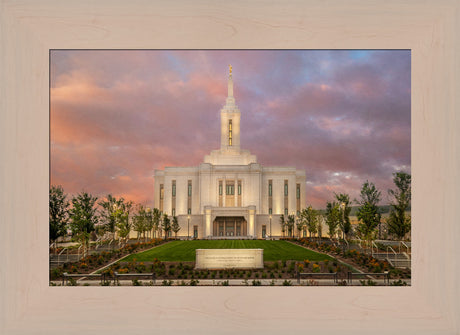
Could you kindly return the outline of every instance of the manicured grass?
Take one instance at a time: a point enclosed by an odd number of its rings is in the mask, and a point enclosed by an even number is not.
[[[173,241],[168,243],[140,253],[127,256],[121,261],[131,261],[135,259],[138,261],[146,262],[153,261],[154,257],[162,261],[195,261],[195,249],[253,249],[257,248],[264,249],[264,261],[293,260],[303,260],[307,259],[311,261],[333,260],[330,256],[309,250],[285,241],[242,240],[192,240],[190,241]]]

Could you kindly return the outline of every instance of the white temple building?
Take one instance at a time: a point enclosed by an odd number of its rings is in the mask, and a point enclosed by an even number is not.
[[[305,192],[306,178],[305,171],[290,167],[265,167],[258,163],[256,156],[241,148],[240,137],[241,112],[236,104],[233,92],[232,68],[230,67],[228,82],[228,96],[225,104],[220,112],[220,149],[211,151],[198,167],[167,167],[163,170],[154,170],[154,206],[170,216],[176,216],[181,227],[178,236],[182,237],[205,238],[257,238],[278,237],[282,235],[280,221],[280,215],[297,215],[305,205]]]

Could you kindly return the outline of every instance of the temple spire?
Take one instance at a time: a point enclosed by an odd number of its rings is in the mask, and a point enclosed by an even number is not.
[[[232,71],[232,67],[233,66],[229,65],[229,71],[228,88],[228,96],[229,98],[233,98],[233,88]]]

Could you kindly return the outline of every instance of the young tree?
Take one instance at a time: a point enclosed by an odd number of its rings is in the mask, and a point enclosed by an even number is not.
[[[351,224],[349,216],[351,209],[352,208],[348,205],[350,204],[350,199],[348,194],[341,193],[339,194],[335,194],[335,196],[338,202],[340,210],[340,215],[339,219],[340,219],[339,225],[340,229],[342,232],[342,238],[345,239],[350,231],[351,229]]]
[[[324,223],[325,219],[324,215],[318,212],[318,227],[317,231],[319,239],[322,239],[323,225],[323,221]]]
[[[97,198],[85,192],[82,192],[72,199],[72,207],[70,210],[70,227],[72,231],[72,235],[83,245],[84,255],[86,255],[91,232],[95,231],[95,226],[98,222],[97,210],[95,205]]]
[[[144,242],[145,240],[145,233],[147,230],[147,213],[143,205],[139,204],[137,207],[137,213],[134,215],[133,220],[133,230],[138,232],[138,240],[143,233],[144,236]]]
[[[281,215],[280,218],[280,222],[283,239],[285,237],[286,225],[285,219],[284,215]]]
[[[69,203],[66,198],[67,197],[63,190],[62,186],[51,186],[49,193],[49,237],[50,243],[54,242],[60,237],[65,235],[67,231],[67,226],[69,219],[69,215],[68,211]]]
[[[156,233],[159,229],[160,228],[161,214],[160,210],[158,208],[154,208],[152,213],[153,221],[153,228],[154,238],[156,238]]]
[[[163,229],[165,234],[164,239],[166,240],[168,236],[168,234],[171,230],[171,225],[170,220],[167,214],[165,213],[163,214],[162,223],[162,227]]]
[[[116,225],[118,229],[118,235],[124,240],[128,239],[132,226],[130,219],[130,215],[133,205],[132,201],[125,202],[123,198],[123,201],[117,206],[114,213]]]
[[[180,230],[181,228],[179,224],[178,223],[177,217],[175,216],[173,216],[171,228],[172,230],[175,234],[175,239],[177,239],[177,234]]]
[[[117,211],[118,207],[120,207],[123,202],[123,198],[118,200],[110,194],[106,195],[106,200],[101,200],[98,204],[103,208],[100,212],[100,216],[102,220],[101,220],[104,226],[105,231],[111,233],[113,239],[115,231],[117,225],[115,212]]]
[[[294,233],[295,217],[294,215],[288,215],[288,218],[286,222],[286,227],[287,225],[289,237],[294,237]]]
[[[146,210],[146,231],[150,234],[151,232],[151,239],[153,239],[153,231],[154,225],[153,216],[153,212],[151,208],[147,207]]]
[[[388,225],[389,233],[399,239],[403,239],[410,230],[411,228],[411,216],[406,214],[411,202],[411,175],[404,172],[397,172],[392,175],[394,176],[393,181],[396,187],[396,190],[387,190],[392,199],[390,213],[388,220]]]
[[[334,201],[332,202],[327,202],[326,211],[326,223],[329,229],[328,233],[330,238],[333,238],[337,232],[337,228],[340,222],[340,211],[339,204],[338,204]]]
[[[357,228],[362,237],[367,240],[369,246],[373,234],[380,221],[381,217],[378,206],[377,205],[380,200],[381,192],[377,190],[374,184],[367,181],[363,184],[360,195],[361,199],[357,202],[362,206],[358,209],[357,216],[358,220],[360,221]]]
[[[296,227],[298,232],[298,236],[300,239],[301,235],[301,232],[304,231],[306,224],[304,220],[302,218],[302,214],[301,216],[302,210],[299,214],[298,218],[297,216]]]
[[[319,220],[319,215],[318,211],[314,210],[311,205],[310,206],[302,211],[301,214],[302,219],[305,223],[305,225],[308,231],[309,231],[310,239],[311,241],[312,235],[317,233]]]

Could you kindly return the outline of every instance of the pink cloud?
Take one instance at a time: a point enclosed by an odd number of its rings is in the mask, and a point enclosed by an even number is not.
[[[365,179],[373,180],[384,188],[391,187],[391,173],[398,167],[410,168],[410,64],[405,55],[397,57],[390,53],[377,53],[367,62],[358,63],[348,59],[345,52],[310,52],[306,58],[300,51],[236,51],[126,51],[112,52],[62,51],[51,54],[51,182],[63,185],[68,193],[77,193],[84,188],[101,196],[111,192],[147,204],[153,204],[153,171],[168,166],[197,166],[208,152],[219,147],[219,111],[225,101],[229,63],[234,67],[235,96],[242,113],[242,146],[256,154],[263,165],[294,166],[307,171],[307,200],[322,208],[335,189],[356,195]],[[334,177],[335,172],[344,173]]]

